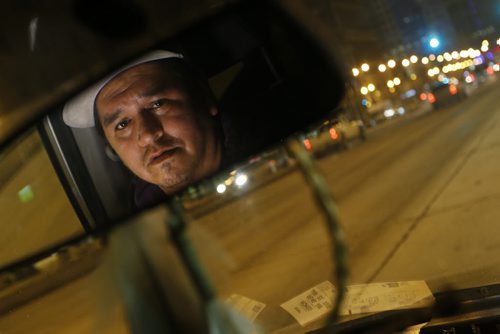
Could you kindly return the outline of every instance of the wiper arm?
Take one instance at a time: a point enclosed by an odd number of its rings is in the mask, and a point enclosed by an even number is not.
[[[350,320],[338,323],[332,326],[327,326],[321,329],[315,330],[307,333],[321,334],[332,333],[344,334],[353,333],[379,333],[384,334],[402,331],[411,326],[431,321],[434,307],[430,306],[428,307],[424,307],[404,309],[390,310],[367,315],[363,317]]]

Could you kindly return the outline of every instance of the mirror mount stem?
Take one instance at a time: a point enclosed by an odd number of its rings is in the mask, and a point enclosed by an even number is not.
[[[331,192],[322,173],[311,156],[297,139],[289,139],[286,144],[286,147],[291,156],[297,160],[298,165],[302,172],[306,182],[310,188],[314,198],[323,215],[332,241],[333,249],[333,256],[335,271],[335,279],[337,284],[335,305],[331,313],[327,326],[331,328],[331,332],[335,332],[333,326],[338,319],[345,293],[347,282],[348,273],[347,256],[347,250],[344,233],[341,226],[337,207]]]

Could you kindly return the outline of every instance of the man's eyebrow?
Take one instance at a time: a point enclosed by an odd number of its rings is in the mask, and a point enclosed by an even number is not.
[[[119,117],[123,110],[120,108],[117,109],[111,113],[103,117],[103,127],[106,127],[112,123]]]

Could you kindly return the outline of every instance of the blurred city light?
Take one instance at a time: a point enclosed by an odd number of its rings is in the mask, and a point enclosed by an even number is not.
[[[371,83],[370,83],[367,88],[368,88],[369,91],[372,92],[375,90],[375,85]]]
[[[447,52],[445,53],[444,54],[444,59],[449,62],[450,61],[453,59],[451,54]]]
[[[361,65],[361,70],[365,72],[369,71],[370,67],[367,63],[365,63]]]
[[[482,57],[477,57],[473,59],[473,65],[478,66],[478,65],[482,65],[484,61],[483,61]]]
[[[248,180],[248,178],[246,174],[241,174],[236,177],[235,184],[239,187],[240,187],[246,184]]]
[[[378,70],[381,72],[385,72],[386,70],[386,65],[382,64],[381,63],[378,67]]]
[[[475,64],[474,63],[471,59],[460,62],[458,62],[451,64],[449,64],[443,67],[442,71],[445,73],[457,71],[466,69],[471,66]]]
[[[356,77],[360,74],[360,73],[359,69],[355,68],[353,68],[352,71],[353,76]]]
[[[227,189],[225,185],[224,184],[220,184],[218,185],[217,186],[216,191],[220,194],[224,193],[226,190]]]
[[[396,61],[392,59],[388,61],[388,67],[390,68],[394,68],[396,65]]]
[[[489,49],[488,45],[484,44],[481,46],[481,51],[483,52],[487,52]]]
[[[416,74],[414,73],[413,72],[410,76],[411,81],[412,80],[416,80],[417,78]]]
[[[333,127],[329,129],[330,138],[333,140],[337,140],[339,137],[339,135],[337,131],[334,127]]]
[[[368,88],[363,86],[360,90],[361,94],[365,95],[368,94],[369,90],[368,92]]]
[[[436,38],[431,38],[430,42],[429,40],[429,44],[432,48],[436,48],[440,45],[440,41]]]
[[[436,60],[436,56],[434,54],[430,54],[429,56],[429,60],[431,61],[435,61]]]
[[[483,40],[481,44],[484,45],[490,46],[489,45],[489,41],[487,40]]]
[[[304,146],[308,152],[309,151],[312,149],[312,145],[310,140],[308,139],[304,139],[303,142]]]
[[[469,55],[467,50],[464,50],[460,51],[460,57],[463,58],[467,58],[468,56]]]
[[[401,84],[401,80],[397,77],[396,76],[393,80],[393,81],[396,86]]]
[[[410,58],[411,63],[416,63],[418,61],[418,57],[416,55],[412,55]]]
[[[424,64],[425,65],[429,63],[429,58],[425,57],[424,56],[421,60],[422,64]]]
[[[407,59],[403,59],[402,64],[404,67],[408,67],[410,65],[410,61]]]
[[[26,203],[34,199],[34,193],[32,188],[31,185],[27,185],[18,191],[18,196],[19,200],[23,203]]]
[[[494,66],[493,64],[493,68],[495,72],[496,72],[500,71],[500,65],[499,64],[495,64]]]
[[[393,81],[392,80],[388,80],[390,81],[387,81],[387,87],[389,88],[393,88],[395,85]]]
[[[387,118],[389,118],[395,115],[395,113],[394,109],[390,108],[392,109],[388,109],[384,111],[384,116]]]
[[[439,62],[443,62],[444,60],[444,59],[443,55],[438,55],[437,58],[438,63]]]
[[[460,55],[458,51],[453,51],[451,55],[452,55],[452,58],[457,60],[460,59]]]

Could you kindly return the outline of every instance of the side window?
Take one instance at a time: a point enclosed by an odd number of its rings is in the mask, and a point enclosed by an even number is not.
[[[78,234],[83,233],[83,229],[62,187],[36,130],[32,129],[23,136],[0,153],[0,267],[34,253]]]

